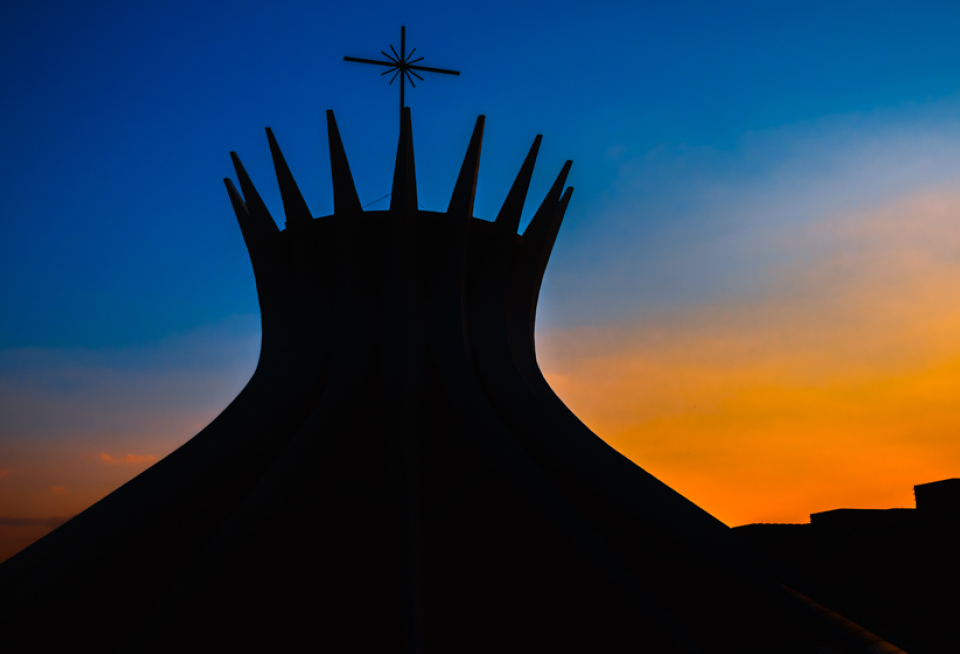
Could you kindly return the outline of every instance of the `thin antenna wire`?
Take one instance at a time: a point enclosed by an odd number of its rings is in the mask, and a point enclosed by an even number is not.
[[[389,193],[368,204],[363,206],[362,209],[364,209],[392,195],[392,193]]]
[[[360,208],[364,209],[392,195],[392,192],[385,195]],[[423,205],[418,202],[418,206],[421,210],[428,211]]]

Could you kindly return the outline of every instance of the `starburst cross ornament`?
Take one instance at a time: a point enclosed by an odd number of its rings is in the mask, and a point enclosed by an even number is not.
[[[393,72],[394,74],[390,81],[391,86],[399,74],[400,78],[400,108],[401,116],[405,106],[404,93],[405,79],[409,81],[412,87],[416,88],[412,76],[424,81],[415,71],[422,71],[454,75],[460,75],[459,71],[415,65],[414,64],[424,59],[422,56],[416,59],[411,59],[416,50],[414,47],[408,54],[405,49],[405,26],[401,26],[401,47],[399,55],[393,45],[389,46],[394,55],[392,56],[384,51],[380,51],[389,61],[374,60],[345,56],[343,60],[355,62],[386,66],[390,69],[380,74],[382,76]]]

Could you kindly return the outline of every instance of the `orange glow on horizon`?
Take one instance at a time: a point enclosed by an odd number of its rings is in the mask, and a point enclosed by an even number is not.
[[[960,476],[960,221],[960,194],[919,194],[877,211],[837,217],[793,235],[785,249],[811,247],[826,253],[783,273],[766,298],[664,312],[629,326],[594,327],[538,334],[538,348],[544,373],[558,394],[590,428],[635,462],[731,526],[755,522],[806,522],[810,513],[842,507],[869,508],[913,507],[913,485]]]

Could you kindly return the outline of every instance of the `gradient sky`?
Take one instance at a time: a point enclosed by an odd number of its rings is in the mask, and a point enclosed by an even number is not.
[[[434,75],[410,91],[421,203],[429,210],[445,208],[477,114],[488,116],[475,215],[492,220],[534,135],[545,135],[530,195],[535,208],[565,159],[573,159],[574,196],[545,281],[537,329],[541,366],[560,395],[594,432],[725,522],[806,521],[809,513],[833,508],[913,506],[912,485],[960,475],[960,34],[960,4],[949,2],[488,2],[478,3],[168,2],[39,2],[8,6],[0,26],[0,187],[5,235],[0,246],[0,561],[186,442],[227,404],[252,374],[260,343],[253,274],[221,178],[234,176],[227,152],[237,150],[277,218],[282,215],[263,127],[272,126],[315,216],[333,210],[323,111],[334,109],[364,205],[390,192],[399,98],[374,67],[345,63],[342,56],[372,57],[398,41],[401,23],[425,65],[460,69],[460,78]]]

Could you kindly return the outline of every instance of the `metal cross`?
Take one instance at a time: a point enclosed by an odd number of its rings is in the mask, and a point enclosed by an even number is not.
[[[410,59],[416,50],[414,47],[408,54],[405,50],[405,26],[401,26],[401,49],[399,55],[392,45],[390,45],[393,56],[383,51],[382,54],[390,61],[371,60],[345,56],[343,60],[378,65],[390,67],[381,76],[396,71],[390,82],[391,86],[399,74],[401,80],[400,85],[400,103],[401,115],[405,105],[404,96],[404,84],[405,78],[410,81],[411,87],[416,88],[411,75],[416,76],[419,80],[423,81],[422,77],[415,72],[415,70],[455,75],[460,75],[459,71],[412,65],[424,59],[424,56],[414,60]]]

